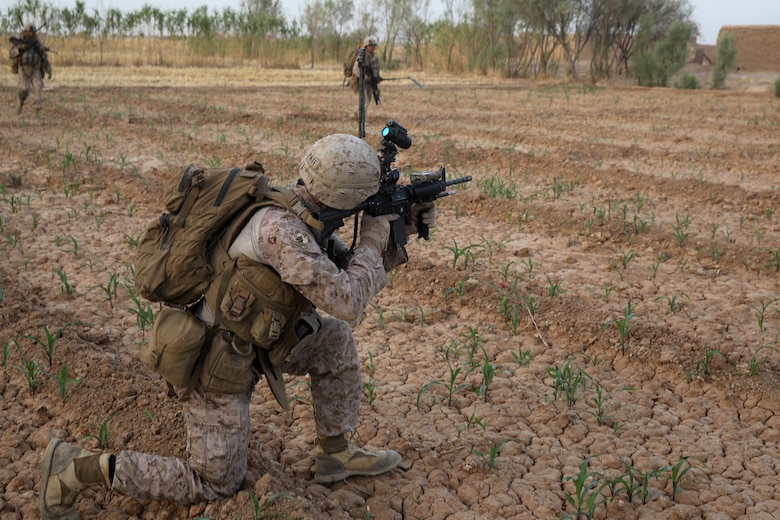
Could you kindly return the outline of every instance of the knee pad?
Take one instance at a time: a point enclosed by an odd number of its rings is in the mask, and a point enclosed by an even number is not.
[[[29,95],[29,91],[25,90],[21,90],[19,91],[18,92],[18,97],[20,101],[24,102],[28,96]]]

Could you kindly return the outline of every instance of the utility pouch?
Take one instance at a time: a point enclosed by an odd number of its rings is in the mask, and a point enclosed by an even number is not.
[[[191,390],[193,381],[197,381],[198,362],[203,350],[207,334],[207,327],[186,309],[164,306],[155,319],[151,340],[141,348],[140,359],[145,366],[158,374],[179,393],[184,389]]]
[[[230,394],[243,393],[255,384],[256,376],[253,366],[255,358],[255,351],[253,345],[242,341],[234,335],[226,331],[221,331],[212,338],[207,354],[206,354],[200,376],[200,381],[205,390],[217,393]]]
[[[276,345],[269,352],[269,359],[272,365],[279,367],[294,360],[305,348],[321,327],[321,318],[314,308],[308,312],[302,312],[291,331]]]
[[[227,272],[222,276],[229,276],[224,294],[216,306],[220,313],[220,323],[233,332],[241,339],[262,348],[270,349],[291,329],[289,319],[296,314],[296,310],[304,305],[305,300],[291,287],[281,281],[279,275],[270,267],[250,260],[242,255],[236,261],[236,267],[231,272]],[[211,289],[206,295],[206,301],[213,301],[214,295]]]

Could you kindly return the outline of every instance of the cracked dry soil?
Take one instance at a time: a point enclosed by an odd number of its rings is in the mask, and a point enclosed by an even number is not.
[[[449,177],[472,175],[474,180],[440,202],[438,225],[429,242],[411,242],[409,264],[399,269],[354,330],[364,365],[365,396],[357,438],[364,443],[392,448],[403,456],[402,467],[378,478],[356,478],[327,487],[311,483],[313,420],[304,379],[289,379],[292,410],[283,413],[261,381],[253,398],[249,470],[240,492],[234,498],[186,507],[160,501],[141,501],[100,490],[87,490],[77,499],[81,518],[123,519],[255,518],[255,498],[261,517],[414,519],[531,518],[554,519],[577,514],[577,476],[585,475],[583,501],[607,481],[592,512],[597,519],[771,519],[780,515],[779,295],[780,199],[779,101],[763,90],[690,91],[509,82],[471,84],[430,81],[424,91],[397,81],[383,88],[383,104],[369,107],[366,139],[378,149],[383,121],[393,117],[408,128],[415,145],[398,155],[401,173],[446,167]],[[52,435],[93,448],[104,424],[111,446],[182,457],[186,444],[178,404],[138,361],[138,346],[151,332],[140,328],[131,291],[133,244],[148,222],[161,212],[161,189],[166,179],[189,164],[238,166],[259,158],[277,185],[291,181],[301,152],[318,138],[333,132],[357,133],[352,94],[331,81],[308,85],[113,87],[60,83],[45,92],[43,119],[17,118],[9,107],[16,94],[10,85],[2,90],[0,187],[3,259],[0,263],[0,346],[5,345],[0,381],[0,520],[38,518],[39,460]],[[56,376],[66,368],[69,383],[62,400]],[[48,361],[47,334],[61,330]]]

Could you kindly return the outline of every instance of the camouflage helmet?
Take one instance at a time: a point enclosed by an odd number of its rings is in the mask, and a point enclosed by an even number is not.
[[[363,42],[363,47],[374,46],[378,45],[377,44],[376,40],[372,37],[366,37]]]
[[[23,32],[27,33],[31,33],[35,34],[37,32],[37,28],[34,23],[29,22],[25,23],[23,28]]]
[[[367,142],[350,134],[333,134],[317,141],[306,151],[298,167],[300,177],[309,192],[315,199],[329,207],[343,210],[352,209],[379,190],[381,168],[378,156]]]

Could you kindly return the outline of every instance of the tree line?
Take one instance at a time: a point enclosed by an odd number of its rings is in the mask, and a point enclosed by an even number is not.
[[[242,0],[239,8],[211,9],[204,5],[190,9],[161,9],[147,3],[137,10],[123,11],[116,8],[87,8],[84,0],[76,0],[71,7],[58,7],[40,0],[19,0],[0,14],[0,32],[17,33],[26,20],[45,25],[45,34],[62,37],[75,37],[102,45],[105,41],[124,38],[181,40],[191,49],[203,55],[226,53],[226,40],[238,43],[229,47],[237,59],[262,60],[269,54],[283,52],[312,67],[322,62],[339,63],[365,35],[379,37],[380,58],[391,68],[396,66],[450,73],[497,74],[506,77],[541,77],[562,75],[576,79],[587,76],[596,81],[622,75],[634,77],[651,62],[646,57],[665,45],[678,49],[698,33],[688,0],[441,0],[442,11],[433,15],[430,0],[371,0],[356,5],[355,0],[306,0],[299,17],[287,19],[278,0]]]

